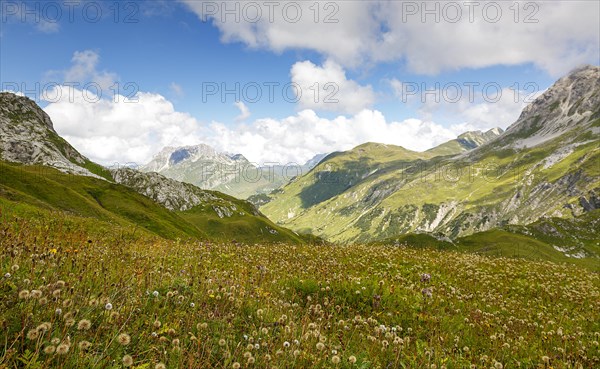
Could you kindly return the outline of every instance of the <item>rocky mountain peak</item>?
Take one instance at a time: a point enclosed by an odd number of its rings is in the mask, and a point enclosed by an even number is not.
[[[577,69],[560,79],[524,109],[518,120],[507,129],[507,136],[519,139],[515,146],[520,147],[531,147],[557,137],[575,128],[584,129],[594,119],[600,117],[600,67],[588,65]]]
[[[11,93],[3,92],[0,96],[0,159],[29,165],[38,164],[52,166],[64,172],[101,178],[84,167],[89,161],[67,142],[58,135],[54,129],[50,117],[31,99]]]

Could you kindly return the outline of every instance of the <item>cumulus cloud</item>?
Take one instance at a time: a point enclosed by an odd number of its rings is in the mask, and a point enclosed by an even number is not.
[[[235,119],[235,121],[243,121],[250,117],[251,114],[248,107],[241,101],[239,101],[234,103],[235,106],[239,109],[240,113]]]
[[[437,116],[443,116],[448,120],[454,121],[450,128],[454,131],[486,130],[497,127],[506,128],[517,120],[524,107],[545,91],[537,91],[515,90],[511,88],[501,88],[496,84],[490,84],[490,88],[476,89],[467,85],[454,84],[440,85],[433,88],[424,84],[404,83],[396,79],[388,81],[399,103],[403,103],[417,107],[419,118],[425,120],[432,120]]]
[[[299,86],[299,107],[304,108],[335,111],[336,112],[353,114],[371,106],[375,99],[375,95],[371,86],[362,86],[352,80],[347,79],[344,69],[338,64],[328,59],[322,66],[318,66],[309,61],[298,62],[293,65],[291,69],[291,78],[292,82]]]
[[[433,1],[429,2],[376,0],[364,1],[277,2],[273,8],[273,3],[244,1],[222,2],[195,0],[181,0],[203,20],[208,19],[219,29],[223,42],[242,42],[252,48],[260,48],[279,52],[291,49],[303,49],[315,51],[346,67],[356,67],[372,63],[397,61],[404,62],[412,72],[427,74],[435,74],[445,70],[531,63],[556,77],[583,63],[597,63],[600,58],[600,3],[580,0],[568,1],[494,2]]]
[[[459,133],[434,123],[415,119],[400,121],[388,121],[380,111],[366,109],[350,117],[340,116],[334,119],[320,118],[314,110],[304,110],[283,119],[257,119],[248,124],[229,125],[217,122],[203,124],[189,114],[176,111],[172,103],[161,95],[149,93],[138,93],[135,101],[119,96],[115,99],[101,99],[97,101],[94,96],[63,86],[58,94],[61,98],[48,104],[45,110],[50,116],[58,133],[90,159],[105,164],[134,162],[140,164],[146,163],[165,146],[178,146],[205,143],[219,150],[243,154],[250,160],[257,163],[277,162],[284,164],[292,162],[303,163],[317,154],[349,149],[368,141],[399,145],[415,150],[424,150],[453,138]]]
[[[118,81],[118,75],[111,72],[98,70],[98,65],[100,61],[100,56],[98,52],[91,50],[75,51],[71,60],[71,65],[67,70],[53,71],[46,72],[46,79],[56,83],[58,79],[63,83],[77,84],[73,87],[81,87],[82,84],[93,83],[97,84],[100,89],[104,91],[109,91],[111,87]]]
[[[90,92],[86,92],[62,85],[57,92],[52,92],[52,96],[60,96],[47,105],[45,109],[53,121],[56,131],[76,148],[92,160],[105,164],[134,162],[145,163],[153,155],[165,146],[195,144],[201,134],[199,123],[188,114],[175,111],[173,104],[160,95],[139,92],[134,100],[118,95],[113,99],[101,99]]]

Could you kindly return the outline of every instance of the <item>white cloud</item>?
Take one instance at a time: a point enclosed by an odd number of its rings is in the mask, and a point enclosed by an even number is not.
[[[98,65],[100,61],[100,55],[95,51],[91,50],[75,51],[71,60],[71,65],[68,69],[60,71],[50,71],[46,73],[46,78],[56,83],[62,82],[77,84],[73,87],[82,87],[83,84],[90,83],[95,83],[104,91],[108,92],[118,79],[118,75],[114,73],[105,71],[98,71]]]
[[[446,120],[456,122],[449,126],[454,132],[462,132],[476,130],[488,130],[495,127],[506,128],[517,120],[524,107],[545,91],[539,91],[535,92],[505,88],[500,89],[499,85],[495,84],[486,89],[480,91],[467,85],[454,84],[440,85],[433,88],[424,84],[416,84],[404,83],[396,79],[388,81],[400,103],[407,104],[418,107],[419,119],[432,120],[437,116],[444,116]]]
[[[117,94],[116,102],[112,99],[99,99],[91,93],[83,95],[82,91],[63,86],[57,95],[54,91],[49,95],[61,97],[55,101],[50,102],[45,109],[53,121],[56,131],[81,152],[93,160],[104,164],[133,162],[144,163],[153,155],[165,146],[195,144],[200,136],[199,123],[188,114],[177,112],[169,101],[160,95],[142,92],[137,94],[137,103]]]
[[[243,103],[243,102],[239,101],[234,103],[235,106],[239,109],[240,113],[235,119],[235,121],[243,121],[250,117],[251,114],[248,107]]]
[[[347,79],[344,69],[338,64],[328,59],[321,67],[316,65],[309,61],[298,62],[293,65],[291,69],[291,78],[292,82],[299,86],[299,106],[302,108],[328,110],[343,113],[356,113],[371,106],[376,98],[371,86],[362,86],[352,80]]]
[[[182,86],[174,82],[172,82],[169,86],[170,91],[177,97],[182,97],[186,94],[185,93]]]
[[[404,61],[412,72],[431,74],[463,68],[478,68],[496,65],[514,65],[532,63],[555,76],[560,75],[583,63],[597,63],[600,58],[600,2],[579,0],[572,1],[486,2],[445,2],[387,1],[383,0],[363,1],[276,2],[272,9],[266,2],[239,1],[233,2],[221,2],[194,0],[181,0],[202,19],[207,16],[220,31],[224,42],[242,42],[253,48],[261,48],[279,52],[291,49],[305,49],[317,52],[346,67],[355,67],[379,62]],[[252,4],[261,4],[261,17],[253,23],[257,13]],[[300,4],[302,16],[295,22],[296,8],[290,4]],[[238,5],[238,18],[225,12],[226,5],[229,11]],[[500,7],[500,16],[496,18],[496,8]],[[433,14],[428,14],[425,10],[433,10]]]
[[[242,153],[250,160],[257,163],[278,162],[283,164],[291,162],[303,163],[318,153],[346,150],[368,141],[399,145],[415,150],[424,150],[453,138],[459,133],[434,123],[413,119],[398,122],[386,120],[380,111],[364,110],[351,117],[340,116],[334,119],[321,118],[312,110],[304,110],[281,120],[271,119],[258,119],[248,124],[228,125],[216,122],[205,125],[187,113],[177,112],[172,103],[159,94],[139,93],[137,102],[130,102],[120,95],[117,102],[106,99],[95,102],[94,95],[82,95],[81,91],[73,91],[64,86],[59,101],[49,103],[45,110],[50,116],[58,133],[90,159],[105,164],[133,162],[143,164],[164,147],[206,143],[222,151]]]

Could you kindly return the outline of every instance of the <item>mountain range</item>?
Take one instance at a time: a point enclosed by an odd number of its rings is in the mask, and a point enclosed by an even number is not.
[[[95,219],[102,224],[138,228],[152,235],[170,238],[190,238],[221,241],[301,243],[327,241],[338,243],[386,243],[419,245],[484,253],[514,251],[517,246],[556,261],[575,260],[599,264],[600,244],[597,229],[600,222],[600,66],[587,66],[575,70],[559,80],[524,109],[519,118],[504,131],[498,128],[464,133],[455,139],[423,152],[415,152],[398,146],[367,142],[348,151],[319,155],[288,174],[285,166],[264,167],[251,163],[241,154],[222,153],[207,145],[165,148],[139,170],[130,167],[106,168],[89,160],[58,135],[48,115],[29,98],[0,92],[0,206],[19,206],[22,214],[52,214],[56,212],[75,218]]]
[[[504,132],[493,130],[485,133],[469,134],[425,152],[415,152],[396,146],[368,143],[345,152],[331,154],[309,173],[292,181],[270,195],[270,201],[259,209],[279,224],[301,232],[311,233],[335,242],[364,242],[387,239],[410,233],[427,233],[439,239],[454,240],[461,237],[515,225],[528,225],[541,219],[558,218],[572,219],[600,208],[600,167],[599,163],[600,103],[600,67],[588,66],[576,70],[562,78],[525,108],[519,118]]]
[[[253,195],[268,193],[288,182],[291,178],[304,174],[317,165],[320,160],[326,156],[325,154],[317,155],[303,165],[282,163],[265,165],[261,165],[251,162],[241,154],[232,154],[219,152],[205,143],[193,146],[175,147],[166,147],[153,157],[150,162],[140,167],[141,171],[158,173],[175,180],[192,184],[204,189],[208,189],[222,192],[238,198],[247,198]]]

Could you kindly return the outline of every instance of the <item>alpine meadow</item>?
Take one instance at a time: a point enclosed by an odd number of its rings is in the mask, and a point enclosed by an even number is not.
[[[4,0],[0,2],[0,369],[514,369],[600,369],[600,2],[584,0],[528,1],[414,1],[400,0],[296,1],[120,0],[116,1]]]

